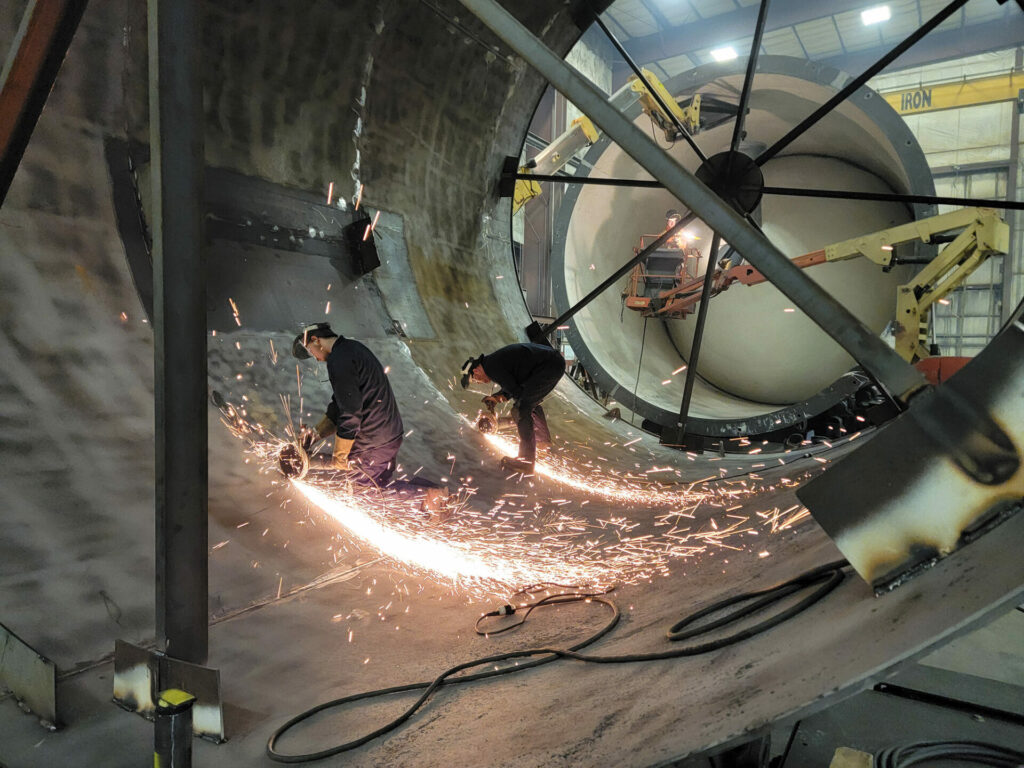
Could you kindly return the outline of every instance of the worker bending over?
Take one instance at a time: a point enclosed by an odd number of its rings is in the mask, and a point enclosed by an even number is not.
[[[519,343],[506,346],[490,354],[468,359],[462,367],[461,386],[466,389],[470,380],[479,383],[495,382],[501,387],[500,391],[482,399],[489,406],[510,400],[514,401],[514,412],[519,438],[518,459],[502,459],[502,467],[528,473],[533,471],[538,441],[549,444],[551,440],[541,402],[555,387],[565,371],[565,360],[559,352],[548,346],[530,343]]]
[[[337,335],[327,323],[318,323],[305,328],[293,341],[293,355],[300,359],[312,358],[326,363],[333,394],[325,415],[313,430],[304,429],[303,442],[311,443],[314,437],[323,438],[335,433],[334,451],[332,463],[335,468],[345,470],[356,468],[360,470],[355,482],[364,485],[375,484],[381,488],[389,486],[397,490],[425,494],[424,508],[434,513],[444,502],[445,492],[426,480],[417,478],[415,482],[392,481],[396,466],[396,457],[404,437],[404,426],[391,386],[380,362],[366,346],[356,340]]]

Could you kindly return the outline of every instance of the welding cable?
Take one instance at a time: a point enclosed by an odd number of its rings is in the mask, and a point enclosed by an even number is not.
[[[805,610],[820,600],[839,585],[845,577],[843,569],[849,563],[845,560],[839,560],[810,570],[791,580],[764,590],[746,593],[725,599],[698,611],[676,623],[668,631],[667,636],[670,641],[678,641],[698,636],[735,622],[808,587],[820,584],[816,590],[794,605],[760,623],[717,641],[715,647],[723,647],[752,637],[782,623]],[[701,619],[731,606],[749,600],[754,601],[727,615],[689,630],[681,631],[686,627]]]
[[[880,750],[875,755],[875,768],[908,768],[915,765],[929,765],[942,761],[954,761],[992,766],[999,768],[1018,768],[1024,764],[1024,753],[1005,747],[974,741],[932,741],[911,743],[893,746]]]
[[[813,569],[772,588],[738,595],[716,603],[686,617],[673,625],[668,634],[670,640],[679,640],[696,636],[735,621],[810,586],[820,585],[813,593],[790,608],[748,629],[727,637],[700,644],[658,652],[598,656],[578,652],[606,635],[618,624],[621,614],[616,604],[604,595],[578,591],[545,597],[526,607],[525,616],[507,629],[519,627],[532,610],[545,605],[578,602],[597,603],[609,609],[612,615],[601,628],[583,640],[566,649],[554,648],[537,648],[506,652],[464,662],[445,671],[433,680],[355,694],[320,704],[288,720],[271,735],[266,748],[267,756],[279,763],[302,763],[321,759],[354,749],[395,729],[411,717],[439,687],[485,679],[533,668],[564,658],[593,663],[611,664],[661,660],[693,656],[720,649],[766,631],[809,607],[826,596],[843,581],[846,561],[837,561]],[[292,728],[323,711],[354,702],[415,690],[424,691],[417,700],[395,719],[372,732],[354,740],[313,753],[287,755],[276,750],[277,741]],[[678,631],[701,618],[735,604],[755,600],[727,616],[686,632]],[[476,667],[534,657],[540,657],[529,661],[458,677],[451,677],[459,672]],[[491,615],[510,615],[516,611],[508,604]],[[483,635],[497,634],[505,630],[500,628]],[[479,633],[479,623],[486,615],[475,623]]]
[[[537,584],[522,588],[512,595],[509,602],[495,610],[482,614],[475,622],[474,629],[477,635],[486,636],[504,633],[515,629],[523,625],[532,611],[541,607],[582,601],[610,593],[614,588],[593,592],[586,592],[578,591],[548,595],[532,603],[523,605],[517,610],[512,603],[514,598],[518,595],[531,595],[540,590],[552,587],[563,587],[572,589],[571,585],[547,584]],[[519,618],[516,622],[507,624],[496,629],[486,630],[480,629],[480,624],[490,619],[513,615],[518,614]]]
[[[563,654],[574,652],[595,642],[613,629],[621,617],[620,611],[614,602],[602,596],[587,598],[580,594],[580,599],[587,599],[603,605],[611,611],[611,617],[598,631],[566,650],[545,649],[508,652],[465,662],[449,669],[431,681],[415,683],[359,693],[323,703],[303,712],[286,722],[273,733],[267,743],[266,752],[269,758],[277,762],[291,764],[314,761],[352,750],[395,729],[411,717],[439,687],[485,679],[533,668],[555,661]],[[323,711],[354,702],[415,690],[424,690],[419,698],[407,709],[395,719],[374,731],[357,739],[313,753],[289,755],[276,751],[276,742],[291,728]],[[528,662],[449,679],[459,672],[476,667],[528,657],[536,655],[542,657]]]

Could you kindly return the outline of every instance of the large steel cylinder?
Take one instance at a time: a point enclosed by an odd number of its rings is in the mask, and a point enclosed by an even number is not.
[[[801,420],[830,406],[847,388],[832,385],[856,364],[847,354],[770,283],[751,286],[737,284],[711,300],[691,410],[690,431],[711,435],[757,434]],[[864,87],[762,168],[767,186],[882,192],[935,193],[921,148],[898,116],[873,90]],[[672,424],[679,409],[696,316],[673,320],[647,319],[623,306],[621,289],[607,291],[573,319],[569,341],[585,366],[615,398],[651,421],[664,425]],[[631,256],[643,236],[664,230],[666,210],[683,208],[665,189],[583,186],[568,191],[556,224],[553,275],[557,308],[570,306]],[[765,235],[792,258],[833,243],[934,213],[924,205],[913,211],[905,204],[765,195],[758,212]],[[754,157],[836,92],[846,78],[834,70],[785,57],[763,57],[755,76],[742,151]],[[909,278],[911,267],[898,267],[887,273],[865,258],[810,267],[808,273],[875,331],[882,332],[894,314],[897,285]],[[699,67],[666,83],[676,98],[699,92],[737,103],[744,69],[737,63]],[[604,138],[590,149],[583,164],[593,177],[649,178],[636,162]],[[701,132],[695,140],[708,157],[728,149],[734,122],[728,120]],[[706,268],[712,232],[698,221],[687,228]],[[668,151],[689,170],[696,171],[701,161],[686,143],[678,140]],[[631,109],[638,125],[649,128],[650,120],[636,105]]]

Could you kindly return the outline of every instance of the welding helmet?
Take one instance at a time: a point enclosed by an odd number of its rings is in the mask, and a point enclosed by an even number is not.
[[[470,358],[466,360],[461,369],[461,377],[460,382],[463,389],[468,387],[469,382],[472,371],[483,359],[483,354],[475,358]]]
[[[320,337],[336,337],[337,335],[331,328],[328,323],[321,322],[306,326],[300,334],[298,334],[293,342],[292,351],[293,356],[299,359],[309,359],[311,356],[306,348],[306,345],[310,339]]]

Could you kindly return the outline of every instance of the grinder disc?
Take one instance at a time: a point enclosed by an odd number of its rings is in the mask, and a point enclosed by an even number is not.
[[[279,469],[284,476],[290,479],[301,480],[309,472],[309,457],[307,452],[300,446],[294,443],[289,443],[282,447],[278,457],[278,463]]]

